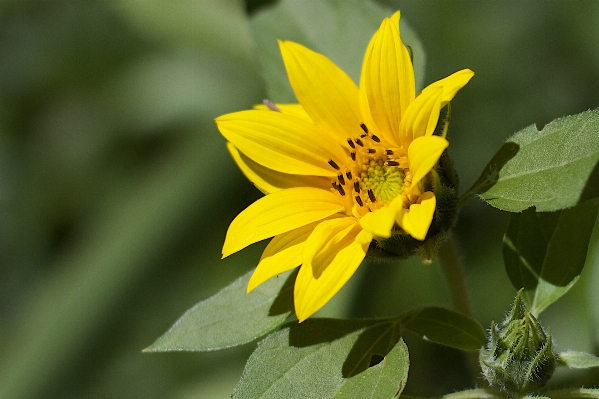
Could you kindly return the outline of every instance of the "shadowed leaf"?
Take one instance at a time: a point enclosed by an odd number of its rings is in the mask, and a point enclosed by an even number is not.
[[[506,271],[515,289],[524,288],[524,299],[535,316],[564,294],[575,284],[585,264],[587,251],[599,207],[598,201],[590,201],[573,208],[550,213],[537,213],[532,208],[519,214],[512,214],[507,232],[504,238],[503,252]]]
[[[428,308],[419,309],[409,313],[403,317],[402,326],[413,331],[427,339],[433,342],[465,350],[478,350],[485,344],[486,336],[483,327],[474,319],[451,310],[439,307],[426,307]]]

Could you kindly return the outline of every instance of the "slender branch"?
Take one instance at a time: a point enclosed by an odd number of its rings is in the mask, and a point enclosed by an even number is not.
[[[472,311],[467,292],[464,272],[455,242],[453,234],[450,234],[448,239],[440,249],[439,254],[440,263],[449,291],[451,303],[455,310],[465,315],[472,316]]]

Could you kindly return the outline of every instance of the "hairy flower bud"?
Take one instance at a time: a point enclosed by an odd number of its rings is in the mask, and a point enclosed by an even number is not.
[[[490,385],[508,393],[527,393],[544,387],[553,374],[556,364],[556,356],[553,350],[550,332],[546,332],[535,317],[530,313],[521,296],[521,290],[516,297],[512,308],[503,322],[499,324],[493,323],[489,333],[487,345],[481,349],[479,358],[483,373]]]

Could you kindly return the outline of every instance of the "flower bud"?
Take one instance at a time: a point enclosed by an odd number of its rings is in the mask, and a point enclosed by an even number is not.
[[[522,289],[517,295],[512,308],[503,322],[499,324],[492,323],[486,346],[481,349],[479,359],[483,374],[490,385],[508,393],[527,393],[544,387],[553,374],[556,364],[556,356],[553,350],[550,332],[546,332],[535,317],[529,311],[522,298]]]

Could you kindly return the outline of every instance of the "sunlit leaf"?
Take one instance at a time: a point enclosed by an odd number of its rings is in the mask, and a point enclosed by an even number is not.
[[[306,2],[301,0],[282,0],[277,5],[258,12],[251,22],[251,28],[265,79],[270,99],[276,102],[297,102],[287,78],[284,66],[276,39],[294,41],[327,56],[345,71],[358,84],[362,61],[368,42],[380,25],[384,17],[391,16],[394,10],[383,8],[373,2],[353,0],[324,0],[311,2],[310,7],[306,7]],[[417,88],[422,88],[425,66],[425,55],[422,45],[402,16],[401,23],[401,36],[405,44],[412,49]]]
[[[293,311],[292,297],[294,276],[288,272],[267,281],[246,295],[246,287],[252,272],[249,272],[222,290],[212,297],[200,302],[190,309],[163,335],[144,351],[149,352],[174,351],[206,351],[226,348],[247,343],[266,334],[282,324]]]
[[[398,321],[382,320],[352,320],[310,319],[300,324],[294,323],[270,335],[263,340],[249,359],[241,380],[234,392],[233,399],[279,398],[391,398],[402,391],[407,379],[409,363],[407,348],[399,335],[399,325]]]
[[[558,357],[559,363],[564,365],[570,368],[588,368],[599,367],[599,357],[593,355],[588,353],[582,352],[572,351],[560,352]]]
[[[444,345],[466,350],[478,350],[485,344],[486,338],[485,332],[482,326],[474,319],[451,310],[439,307],[426,307],[428,308],[419,309],[409,313],[403,317],[402,326],[413,331],[431,341]]]
[[[594,227],[599,205],[596,201],[590,201],[573,208],[550,213],[537,213],[532,208],[519,214],[512,214],[509,226],[504,239],[503,251],[506,271],[515,288],[524,288],[523,296],[533,314],[537,315],[569,290],[577,280],[584,266],[590,238]]]
[[[547,125],[540,131],[533,125],[522,130],[511,137],[508,142],[518,146],[516,154],[504,164],[499,171],[495,183],[488,188],[481,189],[481,196],[490,204],[500,209],[512,212],[519,212],[535,205],[537,211],[554,211],[571,207],[582,201],[599,196],[599,171],[596,166],[599,159],[599,111],[593,110],[576,115],[557,119]]]

